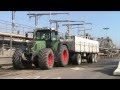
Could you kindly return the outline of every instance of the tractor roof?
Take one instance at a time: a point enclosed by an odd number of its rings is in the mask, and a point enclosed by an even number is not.
[[[37,28],[36,31],[50,31],[50,28]],[[52,31],[57,31],[54,29],[52,29]]]

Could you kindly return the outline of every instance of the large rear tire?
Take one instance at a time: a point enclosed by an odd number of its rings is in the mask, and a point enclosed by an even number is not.
[[[63,66],[61,67],[67,66],[69,59],[69,53],[67,47],[65,45],[61,45],[63,46],[60,46],[58,54],[57,65],[58,66]]]
[[[78,54],[74,54],[72,57],[72,64],[75,65],[80,65],[82,61],[82,59],[81,55],[77,53]]]
[[[32,63],[28,60],[24,60],[22,59],[22,55],[23,53],[21,49],[17,49],[13,55],[12,59],[13,65],[13,67],[16,69],[20,69],[18,70],[28,68],[32,67]]]
[[[48,48],[47,48],[40,50],[40,51],[38,55],[38,62],[39,68],[44,69],[42,70],[47,70],[53,68],[54,62],[54,55],[52,50]]]

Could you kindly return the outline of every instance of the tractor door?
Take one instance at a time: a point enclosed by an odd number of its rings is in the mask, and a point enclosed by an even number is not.
[[[52,41],[52,45],[55,51],[56,49],[57,51],[58,43],[59,43],[58,40],[58,32],[57,31],[53,31],[52,34],[52,38],[51,36]]]

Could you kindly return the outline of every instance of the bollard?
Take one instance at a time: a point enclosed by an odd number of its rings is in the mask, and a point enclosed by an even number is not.
[[[113,75],[120,75],[120,60],[117,68],[113,73]]]

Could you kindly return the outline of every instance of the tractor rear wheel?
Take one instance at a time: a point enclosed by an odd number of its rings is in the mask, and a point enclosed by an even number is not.
[[[38,54],[38,62],[39,68],[44,69],[42,70],[49,69],[53,68],[54,62],[54,55],[52,50],[48,48],[47,48],[40,50],[40,52]]]
[[[12,58],[13,66],[15,69],[23,69],[32,67],[32,63],[28,60],[24,60],[22,59],[22,55],[23,53],[21,49],[19,49],[14,52],[16,53],[14,53]]]
[[[63,46],[60,46],[58,54],[57,65],[58,66],[63,66],[61,67],[67,66],[69,59],[69,53],[67,47],[65,45],[61,45]]]

